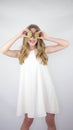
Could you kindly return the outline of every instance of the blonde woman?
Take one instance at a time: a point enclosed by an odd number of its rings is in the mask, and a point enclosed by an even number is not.
[[[31,24],[25,29],[21,31],[11,39],[4,45],[0,48],[0,52],[4,54],[5,55],[16,58],[18,58],[20,66],[20,76],[19,89],[17,107],[17,116],[22,116],[20,115],[24,114],[24,119],[22,124],[20,128],[22,130],[29,130],[30,127],[35,117],[45,117],[46,122],[47,124],[48,130],[56,130],[55,118],[55,114],[59,113],[59,107],[56,94],[54,88],[53,82],[52,82],[48,67],[48,56],[52,53],[59,51],[69,46],[69,42],[68,41],[63,39],[50,37],[44,32],[36,25],[35,24]],[[23,38],[23,44],[22,44],[20,49],[18,50],[10,50],[10,48],[15,42],[15,41],[19,39],[19,38]],[[46,40],[57,43],[57,45],[47,46],[45,45],[44,40]]]

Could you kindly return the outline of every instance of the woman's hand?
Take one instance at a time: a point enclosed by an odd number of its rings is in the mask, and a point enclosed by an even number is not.
[[[38,39],[46,40],[48,37],[45,32],[41,31],[38,31],[39,35]]]
[[[27,29],[25,29],[21,31],[17,34],[19,38],[23,37],[21,38],[25,37],[28,37],[27,34],[30,30],[26,28]]]

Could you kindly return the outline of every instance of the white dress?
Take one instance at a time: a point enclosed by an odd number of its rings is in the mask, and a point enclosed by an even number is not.
[[[31,50],[29,55],[25,61],[26,62],[21,65],[20,66],[20,75],[19,88],[17,102],[17,111],[16,115],[19,116],[24,115],[22,114],[28,113],[28,117],[33,118],[38,117],[42,117],[46,116],[46,112],[50,113],[54,113],[55,114],[59,113],[59,107],[57,98],[54,86],[49,73],[48,65],[44,65],[39,63],[39,62],[36,58],[35,51],[33,50]]]

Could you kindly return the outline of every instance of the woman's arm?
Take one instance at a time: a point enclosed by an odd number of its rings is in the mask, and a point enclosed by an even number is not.
[[[46,40],[57,43],[57,45],[68,46],[69,44],[70,43],[66,40],[59,38],[50,37],[46,37]]]
[[[17,58],[20,52],[20,50],[9,50],[9,49],[15,42],[16,41],[20,38],[25,36],[25,34],[23,32],[26,30],[23,30],[21,31],[12,38],[7,42],[6,41],[6,45],[5,43],[1,48],[0,46],[0,53],[2,53],[8,56]]]
[[[42,33],[41,37],[40,38],[44,40],[47,40],[52,42],[57,43],[57,45],[47,46],[45,50],[47,53],[52,53],[63,49],[69,46],[70,43],[66,40],[60,38],[56,38],[50,37],[45,34],[46,33],[41,31]]]
[[[0,48],[0,53],[4,53],[9,50],[9,49],[15,42],[15,41],[19,39],[19,35],[16,35],[12,38],[5,44]]]
[[[0,48],[0,53],[1,53],[7,56],[15,58],[18,58],[19,50],[9,50],[9,49],[15,42],[15,41],[19,39],[19,35],[16,35],[12,38],[5,44]]]
[[[70,43],[66,40],[58,38],[48,37],[47,36],[46,40],[57,43],[57,45],[49,46],[47,46],[45,51],[48,53],[52,53],[63,49],[69,46]]]

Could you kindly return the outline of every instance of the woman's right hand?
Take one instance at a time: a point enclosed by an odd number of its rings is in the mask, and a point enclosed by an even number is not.
[[[25,37],[29,37],[27,35],[27,32],[31,31],[27,28],[21,31],[17,34],[19,38],[23,37],[21,38]]]

